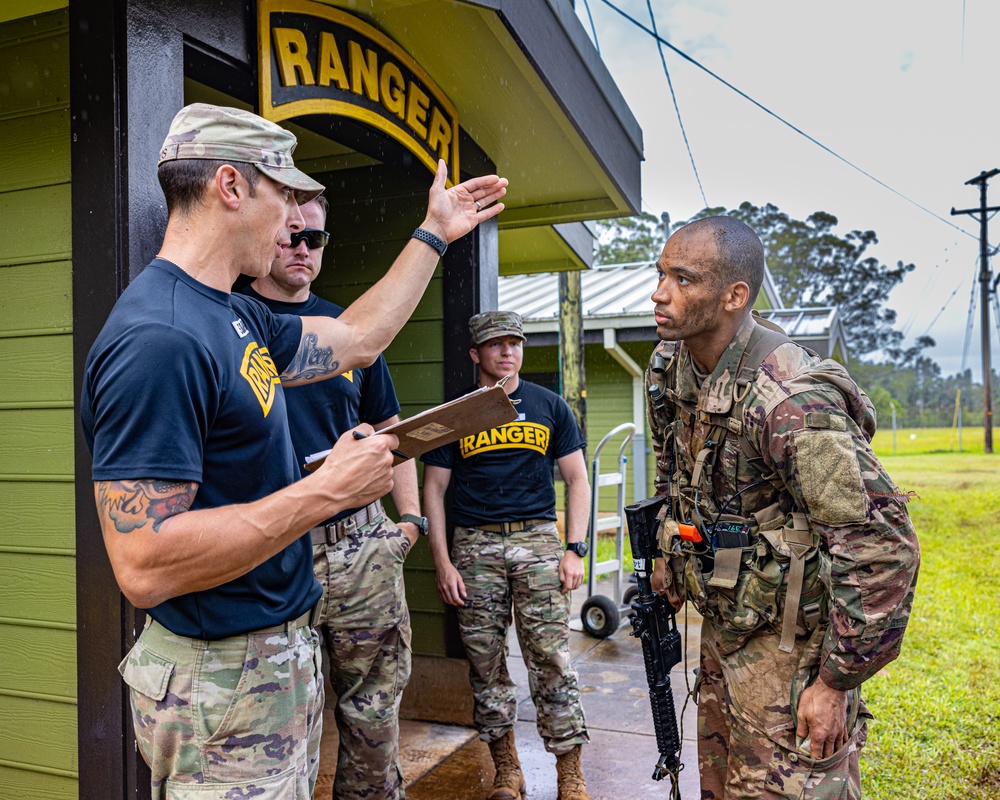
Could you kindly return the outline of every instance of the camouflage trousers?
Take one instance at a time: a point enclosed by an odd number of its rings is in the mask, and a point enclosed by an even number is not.
[[[315,622],[321,631],[329,667],[331,687],[338,698],[334,713],[339,735],[339,748],[333,795],[338,800],[394,800],[404,797],[403,777],[398,758],[399,710],[403,691],[409,679],[411,667],[411,630],[403,583],[403,564],[410,546],[406,535],[382,513],[373,521],[358,527],[350,519],[336,523],[344,535],[333,544],[314,544],[314,573],[324,589]]]
[[[175,635],[150,618],[144,631],[118,669],[130,688],[134,728],[139,749],[151,769],[153,800],[228,800],[241,796],[259,800],[311,800],[318,773],[323,701],[323,690],[318,636],[310,627],[287,626],[209,642]]]
[[[576,674],[570,662],[569,641],[570,594],[562,595],[558,569],[564,551],[554,523],[545,520],[519,532],[503,534],[472,528],[456,527],[451,560],[463,579],[468,596],[463,607],[456,608],[460,632],[470,666],[470,677],[474,698],[474,720],[482,740],[492,743],[512,728],[517,718],[516,687],[507,670],[508,632],[513,612],[517,636],[528,670],[530,694],[537,710],[537,729],[548,751],[559,755],[589,740]]]
[[[717,628],[706,619],[702,627],[701,668],[699,677],[698,734],[698,756],[702,800],[742,800],[752,798],[810,800],[855,800],[861,797],[859,757],[866,740],[868,712],[857,689],[848,692],[848,742],[828,759],[814,760],[809,755],[808,743],[797,742],[794,715],[800,692],[815,679],[825,626],[818,627],[809,638],[800,636],[791,654],[778,650],[779,636],[771,631],[752,637],[743,647],[725,656],[718,645]]]

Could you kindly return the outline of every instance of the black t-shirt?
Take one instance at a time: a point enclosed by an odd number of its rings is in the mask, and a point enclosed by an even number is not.
[[[161,479],[198,482],[192,510],[252,502],[283,488],[299,478],[288,430],[283,389],[278,376],[296,353],[301,335],[301,319],[293,316],[276,316],[255,300],[209,288],[169,262],[157,259],[144,269],[120,297],[87,357],[81,400],[81,421],[93,458],[93,480]],[[322,590],[312,575],[311,542],[305,536],[242,576],[215,588],[176,597],[148,610],[151,616],[177,635],[214,640],[280,624],[301,615],[317,602]]]
[[[557,459],[583,448],[585,441],[568,405],[560,396],[520,378],[518,389],[509,396],[519,414],[517,420],[431,451],[422,456],[423,463],[451,469],[451,496],[452,522],[458,526],[471,527],[479,524],[532,519],[556,519],[553,465]]]
[[[381,356],[369,367],[355,369],[330,379],[285,389],[285,395],[291,436],[297,462],[300,467],[308,455],[331,448],[341,435],[361,422],[378,424],[399,413],[400,409],[385,359]],[[242,292],[266,305],[274,314],[294,314],[300,316],[320,316],[339,317],[344,308],[312,294],[306,301],[297,303],[277,301],[261,295],[248,285]],[[334,519],[339,519],[353,514],[358,508],[340,512]]]

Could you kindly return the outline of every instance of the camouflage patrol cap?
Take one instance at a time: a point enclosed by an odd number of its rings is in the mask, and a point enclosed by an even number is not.
[[[469,326],[472,346],[476,346],[490,339],[505,336],[514,336],[524,340],[522,318],[518,313],[510,311],[489,311],[472,316],[469,320]]]
[[[168,161],[192,159],[250,163],[270,178],[297,191],[300,203],[305,203],[319,195],[325,188],[293,165],[292,154],[298,141],[292,133],[257,115],[244,110],[201,103],[185,106],[175,115],[159,155],[158,166]]]

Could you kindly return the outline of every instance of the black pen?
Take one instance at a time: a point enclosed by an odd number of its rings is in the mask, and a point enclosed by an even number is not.
[[[397,449],[392,449],[391,452],[396,456],[404,460],[408,460],[411,458],[401,451]],[[355,439],[361,439],[368,438],[368,436],[356,430],[352,430],[352,434]]]

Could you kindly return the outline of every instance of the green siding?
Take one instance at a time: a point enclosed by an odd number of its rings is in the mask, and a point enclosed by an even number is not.
[[[323,269],[313,288],[317,294],[346,307],[384,275],[407,242],[416,223],[411,217],[426,203],[426,186],[421,186],[415,194],[401,194],[376,203],[367,201],[359,207],[349,200],[342,203],[332,194],[327,228],[334,234],[324,253]],[[388,348],[385,354],[401,406],[401,417],[407,418],[443,401],[443,284],[440,266],[410,320]],[[414,652],[423,655],[446,655],[448,632],[444,606],[437,593],[434,566],[427,543],[420,540],[408,556],[406,566],[406,596],[411,610]],[[361,238],[369,235],[383,237],[379,242]],[[396,513],[390,501],[387,505],[391,514]]]
[[[585,350],[587,433],[587,474],[592,476],[594,454],[602,438],[620,424],[632,421],[632,377],[599,345],[586,345]],[[529,347],[525,349],[523,373],[558,373],[558,353],[556,347]],[[607,443],[600,454],[600,469],[603,474],[616,470],[618,452],[624,437],[621,433]],[[601,489],[599,509],[600,514],[616,514],[617,487],[607,486]],[[645,365],[652,348],[644,343],[630,343],[622,346],[641,368]],[[631,445],[625,454],[629,460],[626,466],[625,503],[634,502],[631,460]],[[562,484],[557,482],[557,500],[559,509],[563,504]],[[648,486],[652,485],[650,467],[647,466]]]
[[[0,24],[0,150],[6,155],[0,177],[0,369],[6,378],[0,385],[0,654],[0,796],[61,800],[78,797],[74,499],[73,458],[75,415],[73,409],[72,341],[68,15],[60,11]]]

